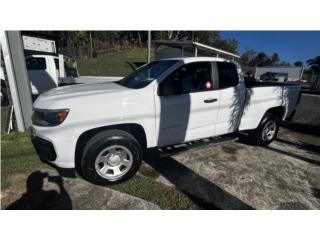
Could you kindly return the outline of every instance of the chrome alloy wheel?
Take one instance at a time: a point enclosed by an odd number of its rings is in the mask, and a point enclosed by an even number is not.
[[[273,120],[269,120],[265,125],[262,132],[262,139],[265,141],[269,141],[273,139],[275,135],[276,131],[276,122]]]
[[[127,173],[130,169],[132,165],[133,161],[133,156],[130,150],[124,146],[116,145],[112,145],[102,150],[98,155],[95,161],[95,169],[98,174],[102,177],[110,181],[114,181],[120,178]]]

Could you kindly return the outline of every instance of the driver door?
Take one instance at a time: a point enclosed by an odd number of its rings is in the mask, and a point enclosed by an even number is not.
[[[158,146],[164,146],[203,138],[215,135],[215,123],[217,119],[219,107],[219,92],[215,88],[215,81],[211,62],[197,62],[184,65],[173,72],[158,85],[158,93],[156,96],[156,108],[157,122],[156,127],[158,134]]]

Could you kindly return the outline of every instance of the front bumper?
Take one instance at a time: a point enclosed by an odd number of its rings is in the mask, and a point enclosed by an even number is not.
[[[75,168],[63,168],[56,165],[55,162],[57,155],[54,147],[52,143],[51,142],[39,137],[35,135],[34,134],[31,138],[32,143],[41,161],[50,165],[56,169],[61,176],[66,177],[72,178],[76,177]]]
[[[32,136],[32,143],[39,157],[42,161],[47,161],[51,162],[55,161],[57,156],[53,145],[52,143],[48,141],[36,136]]]

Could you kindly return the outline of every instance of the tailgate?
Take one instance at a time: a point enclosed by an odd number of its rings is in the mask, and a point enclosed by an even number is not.
[[[287,112],[285,116],[284,117],[285,119],[292,115],[299,101],[301,94],[301,88],[299,84],[291,84],[289,85],[284,85],[283,88],[283,105],[286,106],[287,110]]]

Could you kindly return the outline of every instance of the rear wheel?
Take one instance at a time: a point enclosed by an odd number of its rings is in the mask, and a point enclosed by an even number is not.
[[[253,144],[263,146],[265,146],[269,144],[276,138],[279,128],[278,123],[278,119],[275,115],[268,113],[266,113],[260,123],[258,127],[250,132],[249,133],[250,138]]]
[[[89,140],[84,149],[81,164],[82,175],[89,181],[96,184],[105,185],[122,182],[128,179],[134,175],[140,167],[142,159],[142,153],[140,145],[136,139],[129,133],[119,130],[107,130],[96,135],[91,139]]]

